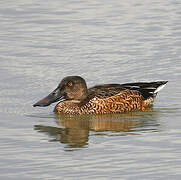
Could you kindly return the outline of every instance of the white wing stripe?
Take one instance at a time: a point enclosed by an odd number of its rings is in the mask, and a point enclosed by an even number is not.
[[[164,85],[161,85],[153,92],[156,93],[163,89],[166,84],[162,84]]]

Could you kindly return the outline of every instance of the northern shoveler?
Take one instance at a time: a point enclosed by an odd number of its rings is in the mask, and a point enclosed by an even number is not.
[[[131,83],[121,84],[109,84],[99,85],[89,88],[87,88],[86,82],[82,77],[78,76],[68,76],[63,79],[55,90],[46,97],[34,104],[33,106],[39,106],[43,107],[59,101],[54,110],[57,114],[96,114],[117,113],[121,113],[133,111],[144,111],[148,107],[153,104],[154,99],[159,91],[163,88],[168,81],[146,82]]]

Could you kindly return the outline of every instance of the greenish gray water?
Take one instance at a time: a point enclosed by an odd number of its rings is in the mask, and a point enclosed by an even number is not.
[[[36,1],[26,0],[28,1],[2,1],[0,8],[0,77],[0,145],[0,179],[6,180],[15,179],[94,179],[181,179],[181,174],[181,82],[181,5],[179,1],[144,1],[140,2],[134,1],[96,1],[44,1],[40,0]],[[89,87],[96,84],[109,83],[120,83],[141,81],[168,80],[168,84],[158,95],[153,108],[146,112],[97,116],[57,116],[52,112],[54,105],[44,108],[33,108],[32,104],[52,91],[63,77],[68,75],[79,75],[85,78]]]

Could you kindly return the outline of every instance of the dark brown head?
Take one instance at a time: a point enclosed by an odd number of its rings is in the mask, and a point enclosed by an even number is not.
[[[71,100],[80,101],[80,102],[87,98],[87,88],[85,80],[79,76],[68,76],[63,79],[55,90],[46,97],[39,101],[32,106],[36,107],[34,106],[40,106],[42,107],[47,106],[53,103],[58,101],[62,101]]]

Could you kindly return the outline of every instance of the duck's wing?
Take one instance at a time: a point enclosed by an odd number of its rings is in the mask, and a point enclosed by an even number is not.
[[[158,81],[156,82],[145,82],[129,83],[124,84],[120,85],[127,89],[131,90],[135,90],[141,93],[142,96],[146,99],[151,98],[149,97],[153,97],[154,98],[161,89],[165,86],[168,81]]]
[[[88,89],[88,93],[92,95],[96,96],[99,98],[106,98],[118,94],[122,91],[127,90],[132,90],[137,91],[145,98],[143,99],[147,99],[150,97],[155,97],[158,92],[159,91],[163,88],[168,81],[159,81],[155,82],[139,82],[135,83],[117,84],[112,84],[98,85]]]
[[[98,85],[88,89],[88,94],[92,96],[95,96],[99,98],[106,98],[112,96],[113,96],[120,93],[120,92],[125,90],[127,89],[123,87],[119,84],[106,84],[102,85]]]

